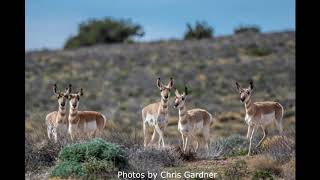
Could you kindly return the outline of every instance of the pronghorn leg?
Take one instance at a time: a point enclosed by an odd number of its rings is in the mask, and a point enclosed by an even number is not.
[[[250,156],[251,152],[252,141],[255,130],[255,126],[252,126],[250,127],[251,131],[250,129],[251,132],[249,146],[248,154],[246,155]]]
[[[263,131],[263,137],[262,138],[256,146],[256,148],[260,146],[263,141],[264,141],[266,137],[268,132],[266,128],[263,126],[261,126],[261,127]]]
[[[199,140],[197,139],[195,140],[196,142],[195,152],[197,152],[199,147]]]
[[[182,139],[182,147],[184,150],[185,142],[185,137],[182,133],[181,135]]]
[[[58,139],[58,138],[57,135],[58,137],[57,133],[57,129],[55,128],[53,128],[52,131],[55,143],[57,143]]]
[[[189,138],[187,135],[185,138],[185,142],[184,151],[185,153],[187,148]]]
[[[163,132],[164,128],[162,129],[157,125],[156,124],[155,128],[158,134],[159,134],[159,138],[158,145],[160,149],[161,145],[161,141],[162,143],[162,147],[166,146],[165,145],[164,143],[164,139],[163,135],[164,137]]]
[[[210,134],[210,129],[208,128],[207,127],[204,131],[203,138],[204,136],[205,147],[207,151],[208,156],[209,154],[209,146],[210,136],[209,138]]]
[[[153,144],[157,133],[155,129],[154,129],[151,139],[150,143]]]
[[[49,139],[51,139],[52,128],[51,125],[48,125],[47,128],[47,134]]]
[[[248,126],[246,138],[249,139],[251,134],[251,130],[252,130],[251,126]]]
[[[147,140],[148,142],[148,135],[147,128],[147,124],[143,123],[143,127],[144,139],[144,147],[147,147],[148,143]]]

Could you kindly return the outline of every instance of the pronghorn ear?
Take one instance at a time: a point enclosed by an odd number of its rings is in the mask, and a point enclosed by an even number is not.
[[[184,94],[187,95],[188,95],[188,90],[187,86],[185,86],[185,90]]]
[[[162,86],[160,79],[160,77],[158,77],[157,82],[157,87],[160,89]]]
[[[238,82],[235,83],[238,90],[240,90],[240,86]]]
[[[177,96],[181,96],[180,95],[177,89],[175,88],[174,87],[175,91],[175,95]]]
[[[54,84],[53,89],[53,91],[55,95],[59,95],[59,93],[57,91],[57,86],[58,85]]]
[[[173,83],[173,78],[171,76],[169,82],[167,86],[170,90],[172,88],[174,84]]]
[[[252,91],[253,87],[254,89],[253,82],[251,79],[249,83],[250,84],[250,88]]]

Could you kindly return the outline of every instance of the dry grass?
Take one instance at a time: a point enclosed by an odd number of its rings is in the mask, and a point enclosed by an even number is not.
[[[262,171],[266,171],[277,176],[280,176],[282,172],[281,166],[275,161],[271,158],[265,155],[258,155],[251,159],[249,159],[248,164],[249,168],[250,168],[256,171],[258,170]]]

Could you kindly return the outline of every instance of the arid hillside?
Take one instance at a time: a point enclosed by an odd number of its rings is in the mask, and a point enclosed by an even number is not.
[[[63,90],[71,82],[75,91],[83,87],[84,95],[80,100],[80,110],[93,110],[102,112],[109,119],[106,131],[108,137],[108,132],[112,129],[127,135],[133,134],[139,139],[135,142],[142,142],[142,135],[141,110],[144,106],[154,102],[160,100],[160,94],[155,81],[159,76],[166,84],[170,77],[174,77],[174,86],[182,91],[186,84],[191,92],[186,104],[188,108],[198,107],[206,109],[216,117],[217,121],[212,127],[211,142],[214,142],[221,138],[227,138],[235,134],[245,136],[247,127],[244,121],[244,105],[240,103],[239,95],[234,82],[238,81],[242,86],[249,86],[248,80],[252,79],[255,86],[252,99],[259,101],[271,100],[280,102],[285,107],[284,122],[285,135],[294,142],[295,132],[295,32],[274,32],[276,33],[249,34],[245,33],[205,40],[186,41],[182,40],[173,40],[144,43],[101,45],[73,50],[25,52],[25,108],[26,136],[31,138],[32,149],[43,147],[47,141],[44,121],[46,114],[57,109],[58,105],[52,91],[52,84],[57,83],[58,89]],[[173,107],[174,92],[172,90],[169,102],[170,118],[170,125],[166,131],[167,142],[171,145],[180,144],[180,135],[177,129],[178,112]],[[230,161],[209,163],[215,169],[215,165],[223,167],[234,162],[232,158],[244,160],[249,165],[249,173],[257,173],[254,169],[250,168],[250,164],[254,164],[253,160],[240,156],[232,157]],[[170,167],[169,170],[181,170],[196,167],[206,167],[207,161],[193,161],[177,167]],[[282,170],[282,174],[271,173],[274,177],[285,178],[293,174],[285,174],[286,170]],[[56,160],[49,160],[53,162],[40,166],[52,167]],[[270,136],[277,134],[275,130],[271,130]],[[220,168],[223,175],[228,176],[224,169]],[[261,137],[260,131],[257,136]],[[289,162],[286,160],[282,165]]]

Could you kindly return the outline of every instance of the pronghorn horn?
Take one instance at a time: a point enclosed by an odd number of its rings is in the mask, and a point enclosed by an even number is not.
[[[185,87],[185,95],[189,94],[188,93],[188,89],[186,85]]]
[[[159,78],[158,76],[157,83],[158,88],[161,88],[162,85],[161,84],[160,76]]]
[[[81,87],[79,94],[81,96],[83,96],[83,89]]]
[[[58,85],[54,84],[53,89],[54,94],[58,94],[57,91],[57,86]]]
[[[250,85],[250,89],[253,89],[254,85],[253,87],[253,81],[251,79],[249,83]]]
[[[66,93],[70,94],[72,90],[71,91],[72,85],[70,83],[67,89],[66,87]]]
[[[238,82],[235,83],[238,90],[240,89],[240,86]]]
[[[171,89],[173,86],[173,78],[171,76],[168,84],[168,87]]]

